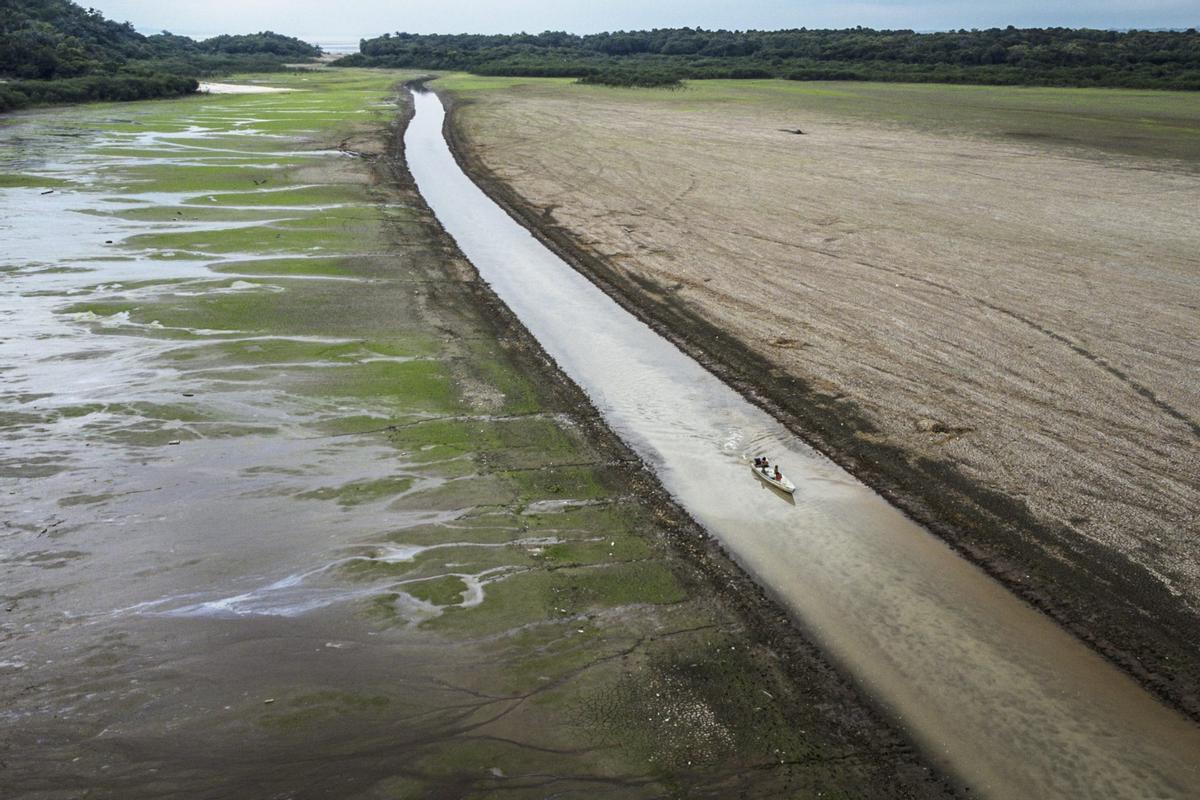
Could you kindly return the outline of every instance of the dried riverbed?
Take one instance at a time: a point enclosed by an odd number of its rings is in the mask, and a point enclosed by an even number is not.
[[[394,75],[341,71],[278,78],[289,94],[226,95],[32,113],[3,120],[0,194],[3,224],[0,443],[0,793],[7,797],[285,797],[666,796],[942,796],[947,790],[671,505],[493,297],[437,227],[399,166]]]
[[[569,81],[452,76],[439,82],[460,105],[449,129],[472,175],[594,281],[666,336],[1175,706],[1200,720],[1200,463],[1197,458],[1200,265],[1195,209],[1200,203],[1200,101],[1180,93],[701,80],[676,93],[573,86]]]

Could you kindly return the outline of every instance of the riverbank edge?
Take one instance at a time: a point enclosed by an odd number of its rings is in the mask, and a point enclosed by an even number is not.
[[[1185,643],[1200,641],[1200,620],[1148,570],[1058,524],[1038,520],[1021,499],[998,492],[968,476],[950,461],[929,459],[878,439],[878,430],[860,408],[843,397],[819,391],[799,376],[784,373],[739,338],[715,326],[664,286],[626,273],[553,221],[547,210],[532,204],[487,166],[460,127],[458,109],[471,104],[442,89],[438,93],[447,107],[445,136],[456,159],[466,174],[510,216],[606,294],[742,395],[867,485],[1033,607],[1042,612],[1171,707],[1200,723],[1200,654]]]
[[[868,752],[895,765],[892,780],[874,787],[870,797],[961,797],[964,783],[950,774],[894,721],[893,715],[859,687],[851,675],[829,659],[809,635],[797,626],[791,615],[730,557],[723,547],[668,494],[639,456],[612,431],[584,391],[571,380],[481,276],[438,221],[417,190],[408,169],[402,139],[415,110],[406,91],[400,95],[400,112],[393,121],[385,153],[377,168],[390,182],[413,187],[418,212],[428,215],[449,256],[460,262],[471,278],[460,282],[482,318],[496,329],[514,362],[524,371],[539,378],[540,389],[562,399],[575,412],[586,438],[606,454],[624,477],[629,495],[652,511],[667,544],[694,573],[689,578],[712,592],[741,622],[749,639],[774,654],[783,673],[812,696],[817,696],[838,733],[858,740]],[[403,85],[422,89],[422,78]],[[452,106],[444,94],[439,93],[449,110]]]

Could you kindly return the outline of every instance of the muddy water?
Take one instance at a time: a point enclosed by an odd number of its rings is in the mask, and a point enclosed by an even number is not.
[[[636,320],[540,244],[483,194],[459,169],[442,136],[443,108],[434,94],[417,94],[415,118],[405,138],[409,166],[426,201],[484,277],[569,375],[585,389],[613,428],[641,454],[673,494],[896,718],[934,757],[979,795],[996,798],[1179,798],[1200,796],[1200,729],[1165,707],[1112,667],[964,560]],[[778,459],[799,488],[793,501],[754,480],[743,456],[761,452]]]

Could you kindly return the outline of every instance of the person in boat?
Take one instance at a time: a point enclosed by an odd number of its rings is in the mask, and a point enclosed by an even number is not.
[[[763,457],[756,457],[754,461],[754,466],[760,468],[764,468],[768,466],[767,459]]]
[[[774,479],[777,481],[782,481],[782,474],[777,464],[774,469]]]

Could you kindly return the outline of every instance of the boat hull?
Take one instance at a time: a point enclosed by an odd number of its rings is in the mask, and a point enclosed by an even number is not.
[[[752,466],[750,467],[757,478],[776,489],[789,494],[794,493],[796,487],[786,476],[782,476],[782,480],[777,481],[771,474],[765,473],[759,468]]]

